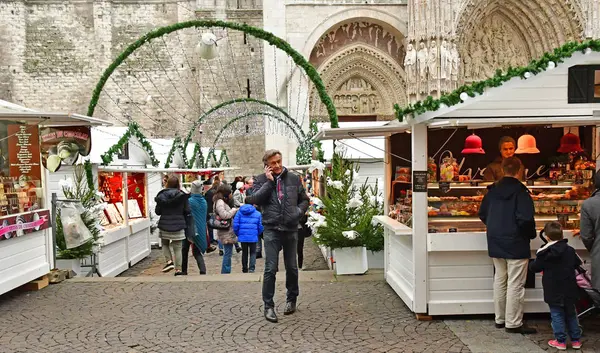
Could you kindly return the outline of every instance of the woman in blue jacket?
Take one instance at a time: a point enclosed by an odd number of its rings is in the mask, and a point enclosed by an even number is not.
[[[254,273],[256,260],[256,248],[259,234],[263,233],[262,216],[253,205],[247,204],[243,204],[235,216],[233,222],[233,228],[234,232],[238,237],[238,241],[241,242],[242,248],[242,269],[243,273]],[[248,254],[250,254],[250,259],[248,265]]]

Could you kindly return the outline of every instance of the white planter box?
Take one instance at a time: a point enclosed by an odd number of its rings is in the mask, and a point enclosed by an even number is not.
[[[367,249],[367,254],[368,268],[371,269],[383,269],[384,267],[384,251],[373,252],[368,250]]]
[[[354,247],[350,248],[342,248],[333,250],[334,269],[337,275],[360,274],[364,274],[368,269],[367,251],[365,247]]]
[[[81,260],[79,259],[57,259],[56,262],[56,268],[64,270],[71,270],[75,272],[76,276],[80,276],[82,274],[81,265]]]

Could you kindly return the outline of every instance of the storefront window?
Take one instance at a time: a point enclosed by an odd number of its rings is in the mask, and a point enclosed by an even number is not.
[[[0,216],[4,216],[37,210],[43,208],[43,193],[41,177],[41,170],[38,127],[34,125],[29,125],[0,122]]]
[[[128,173],[127,177],[127,181],[128,199],[127,197],[128,213],[129,219],[134,219],[147,217],[145,204],[146,200],[146,174],[140,173]]]
[[[600,70],[595,70],[594,77],[594,98],[600,98]]]
[[[108,173],[99,173],[99,177],[98,179],[100,191],[104,194],[107,205],[104,217],[101,224],[106,227],[112,227],[122,225],[124,222],[123,189],[123,173],[116,173],[110,172]]]

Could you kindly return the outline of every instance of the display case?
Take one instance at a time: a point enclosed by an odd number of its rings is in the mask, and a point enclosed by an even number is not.
[[[480,220],[478,214],[481,203],[488,190],[489,183],[466,182],[468,183],[432,183],[428,185],[428,233],[481,232],[485,232],[485,226]],[[593,188],[590,181],[579,183],[572,181],[554,182],[547,180],[527,184],[534,203],[535,211],[536,228],[541,229],[547,221],[559,221],[563,226],[565,230],[574,230],[579,229],[579,212],[582,202],[591,195]]]
[[[32,211],[42,208],[43,204],[43,194],[40,180],[29,180],[25,178],[13,177],[0,177],[0,216],[4,216]]]

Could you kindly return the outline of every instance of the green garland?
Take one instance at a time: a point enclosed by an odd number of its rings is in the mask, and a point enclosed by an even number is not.
[[[314,138],[318,132],[317,121],[310,121],[310,129],[308,134],[305,140],[297,147],[296,152],[296,165],[306,165],[310,164],[313,158],[313,151],[316,147],[317,151],[317,160],[325,163],[324,153],[321,142],[314,139]]]
[[[197,121],[193,125],[189,132],[184,141],[184,147],[186,148],[190,141],[194,132],[203,122],[209,115],[222,108],[226,106],[231,105],[238,103],[248,102],[257,103],[267,106],[279,112],[283,115],[289,120],[296,124],[298,130],[303,134],[302,128],[298,125],[296,121],[283,109],[269,102],[253,98],[237,98],[239,99],[234,99],[223,102],[213,107],[199,117]]]
[[[181,143],[181,141],[180,137],[176,136],[174,140],[171,148],[167,156],[167,157],[164,168],[169,168],[174,156],[175,152],[177,148]]]
[[[535,75],[546,70],[550,61],[557,65],[570,57],[576,52],[585,52],[588,48],[594,51],[600,51],[600,40],[588,40],[580,42],[569,42],[551,52],[547,52],[540,58],[536,60],[532,60],[527,66],[515,68],[510,67],[504,72],[498,69],[493,77],[467,85],[462,86],[452,92],[442,96],[438,100],[429,95],[425,100],[414,103],[402,108],[397,104],[394,105],[396,116],[399,121],[403,121],[404,117],[420,115],[428,111],[437,111],[443,104],[449,107],[461,103],[462,99],[460,97],[461,93],[465,93],[474,98],[476,94],[481,95],[488,88],[498,87],[515,77],[520,77],[524,79],[527,72]]]
[[[328,94],[319,74],[313,66],[297,51],[286,41],[262,29],[239,23],[214,20],[191,20],[193,21],[182,22],[155,29],[145,34],[127,47],[109,66],[103,73],[94,90],[88,108],[87,115],[92,117],[104,86],[112,74],[132,53],[151,40],[182,29],[195,27],[206,28],[217,27],[238,30],[265,41],[275,46],[289,55],[295,63],[303,69],[315,86],[321,100],[327,109],[332,128],[339,127],[337,113],[332,100]]]
[[[154,152],[150,143],[142,133],[139,128],[138,124],[134,122],[130,122],[127,130],[124,135],[120,138],[116,144],[110,147],[108,151],[101,155],[102,163],[104,166],[108,166],[113,160],[115,155],[122,151],[126,143],[128,143],[131,137],[135,137],[150,157],[151,163],[154,167],[157,167],[159,163],[158,159],[156,159]]]
[[[215,168],[224,167],[230,167],[230,163],[229,159],[225,150],[222,150],[219,160],[217,161],[214,148],[211,148],[206,158],[206,164],[204,165],[205,169],[209,167],[209,163],[212,159],[211,167],[217,167]]]
[[[88,189],[92,190],[96,189],[94,181],[92,166],[92,164],[89,159],[84,162],[84,167],[86,178],[87,185]]]
[[[192,169],[197,158],[199,155],[202,168],[204,164],[204,158],[201,151],[201,147],[199,143],[196,143],[194,149],[193,154],[191,159],[189,160],[187,165],[188,169]]]

